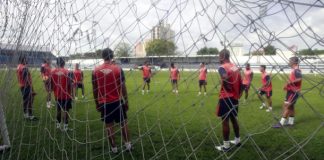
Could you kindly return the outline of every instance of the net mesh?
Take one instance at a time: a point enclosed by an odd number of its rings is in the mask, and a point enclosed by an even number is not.
[[[177,1],[165,0],[117,0],[113,1],[91,0],[21,0],[17,1],[0,0],[1,52],[1,84],[0,101],[3,106],[11,144],[11,149],[0,154],[0,159],[172,159],[319,159],[323,157],[322,141],[324,134],[320,132],[323,126],[323,110],[321,102],[323,95],[323,56],[316,54],[309,56],[302,55],[299,49],[320,50],[323,46],[323,2],[319,0],[301,1],[280,0],[276,1],[260,0],[228,0],[224,1],[202,0],[181,0]],[[261,103],[256,94],[260,83],[257,76],[253,81],[250,95],[246,102],[240,104],[239,122],[241,129],[242,145],[226,153],[216,151],[215,146],[222,144],[221,127],[222,121],[215,117],[215,108],[217,104],[220,81],[217,71],[218,63],[208,63],[208,75],[207,96],[197,97],[198,65],[185,58],[177,64],[181,71],[178,96],[171,92],[168,72],[163,70],[154,71],[150,94],[141,95],[142,81],[141,72],[132,69],[133,64],[120,64],[124,69],[129,93],[130,109],[127,115],[134,151],[126,152],[122,147],[118,154],[111,153],[104,124],[100,121],[100,114],[96,111],[91,87],[91,69],[103,61],[98,59],[87,59],[83,57],[76,61],[68,61],[67,67],[72,69],[74,63],[79,62],[85,71],[85,98],[74,101],[70,116],[70,127],[74,129],[69,132],[62,132],[56,129],[55,107],[47,110],[45,91],[39,72],[39,66],[30,66],[34,87],[37,94],[34,105],[34,114],[40,118],[38,122],[30,122],[23,119],[21,94],[16,80],[15,67],[17,63],[17,53],[24,51],[33,56],[27,60],[37,64],[40,55],[49,50],[57,56],[72,56],[78,53],[94,52],[107,47],[116,48],[121,43],[129,45],[128,51],[134,55],[138,42],[144,42],[152,37],[152,27],[168,22],[175,34],[171,36],[177,47],[176,56],[170,57],[170,61],[177,61],[179,57],[190,57],[203,47],[228,48],[232,53],[247,52],[246,56],[232,54],[231,59],[238,67],[250,62],[255,71],[260,64],[268,65],[274,85],[274,112],[266,113],[257,109]],[[281,107],[285,94],[281,89],[287,80],[287,65],[290,55],[296,55],[302,60],[300,66],[304,74],[302,93],[297,105],[297,126],[274,131],[271,127],[281,117]],[[264,48],[270,44],[276,47],[277,55],[263,55]],[[119,125],[116,124],[117,143],[119,147],[123,146]],[[10,54],[8,59],[2,54]]]

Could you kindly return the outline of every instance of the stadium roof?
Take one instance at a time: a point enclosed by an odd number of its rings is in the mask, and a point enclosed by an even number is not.
[[[28,45],[20,45],[18,49],[20,51],[30,51],[45,52],[51,52],[50,48],[46,46],[42,46]],[[8,44],[0,43],[0,49],[3,50],[16,50],[17,48],[17,44]]]

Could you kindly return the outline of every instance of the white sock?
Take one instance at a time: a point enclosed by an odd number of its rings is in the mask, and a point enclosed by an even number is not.
[[[200,95],[201,93],[202,92],[197,93]]]
[[[178,93],[178,90],[175,90],[176,93]]]
[[[147,93],[149,93],[149,90],[147,90]]]
[[[269,110],[272,110],[272,108],[273,107],[269,106]]]
[[[287,118],[283,118],[283,116],[280,121],[281,126],[282,125],[285,125],[287,120]]]
[[[240,137],[235,137],[235,142],[236,144],[240,143]]]
[[[262,103],[262,106],[265,107],[267,105],[264,103]]]
[[[230,141],[223,141],[224,145],[222,146],[225,148],[230,148]]]
[[[294,123],[294,117],[289,117],[288,119],[288,123],[289,125],[293,125]]]

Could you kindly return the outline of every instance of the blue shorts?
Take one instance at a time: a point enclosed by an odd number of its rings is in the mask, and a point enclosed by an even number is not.
[[[259,91],[259,93],[262,97],[264,95],[268,98],[270,98],[272,95],[272,91],[261,91],[263,90]]]
[[[177,84],[178,80],[174,79],[172,79],[171,82],[173,84]]]
[[[101,118],[106,124],[114,122],[118,123],[123,122],[127,119],[126,109],[122,103],[120,102],[122,101],[117,101],[115,102],[102,104],[101,103],[100,108],[102,108],[101,113]]]
[[[229,116],[237,117],[238,113],[238,100],[236,100],[232,98],[222,98],[224,99],[219,99],[217,110],[217,116],[223,118],[221,119],[227,118],[231,117]]]
[[[206,80],[199,80],[199,86],[206,85],[207,85],[207,84]]]
[[[299,97],[299,92],[289,91],[287,91],[286,98],[285,99],[285,103],[287,103],[291,105],[294,105]]]
[[[58,110],[69,111],[72,107],[72,100],[70,99],[66,99],[68,100],[56,100],[57,104],[57,108]]]
[[[243,83],[242,88],[244,91],[248,91],[250,87],[250,85],[244,84]]]
[[[146,83],[150,83],[150,78],[143,78],[143,81]]]

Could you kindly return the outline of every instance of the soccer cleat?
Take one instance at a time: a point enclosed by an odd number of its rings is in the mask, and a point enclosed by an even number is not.
[[[78,100],[78,97],[73,98],[76,100]]]
[[[199,91],[197,96],[200,96],[201,95],[201,91],[200,93]]]
[[[269,107],[266,111],[267,112],[271,112],[272,110],[273,109]]]
[[[130,142],[126,142],[125,145],[125,150],[127,151],[131,151],[132,150],[132,146]]]
[[[280,123],[278,123],[274,125],[273,124],[272,128],[283,128],[283,127]]]
[[[73,130],[69,128],[68,129],[68,124],[64,124],[63,127],[62,131],[64,132],[71,131]]]
[[[24,113],[24,118],[26,119],[30,118],[29,117],[28,113]]]
[[[146,92],[148,95],[149,91],[149,90],[147,90]]]
[[[56,129],[60,129],[61,128],[61,124],[60,123],[56,123]]]
[[[142,89],[142,95],[146,94],[145,93],[144,89],[143,91]]]
[[[230,147],[226,148],[227,147],[223,147],[225,146],[223,145],[219,146],[215,146],[215,148],[219,151],[228,152],[230,149]]]
[[[204,92],[204,96],[208,95],[206,94],[208,93]]]
[[[238,147],[242,145],[241,144],[240,141],[232,140],[231,139],[230,143],[233,144]]]
[[[82,99],[85,99],[85,97],[86,96],[82,95]]]
[[[264,107],[262,104],[260,107],[261,111]]]
[[[51,102],[49,100],[46,104],[46,106],[49,110],[51,107]]]
[[[112,153],[117,154],[118,152],[118,148],[116,147],[112,147],[111,149]]]
[[[172,90],[173,93],[175,93],[175,90]]]
[[[38,118],[32,115],[33,116],[29,116],[28,119],[29,120],[34,121],[38,121]]]

